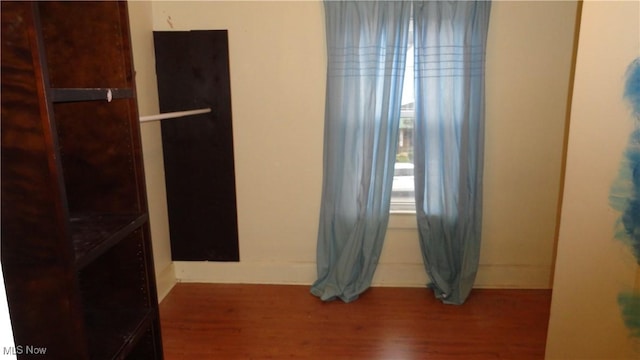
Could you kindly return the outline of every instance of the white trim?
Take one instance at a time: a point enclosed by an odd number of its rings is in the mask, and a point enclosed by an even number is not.
[[[298,285],[310,285],[316,280],[316,263],[278,263],[262,262],[258,263],[200,262],[174,262],[177,282],[206,283],[273,284]],[[550,268],[532,265],[510,264],[481,264],[479,270],[475,286],[477,288],[550,289]],[[423,264],[379,264],[371,286],[404,287],[424,287],[428,281]]]
[[[158,299],[159,304],[166,296],[177,282],[175,274],[175,270],[174,263],[172,263],[164,268],[161,272],[156,275],[156,283]]]
[[[488,288],[505,289],[509,288],[518,289],[551,289],[552,285],[551,280],[551,265],[547,266],[519,264],[480,264],[474,287],[479,288]]]
[[[185,282],[223,283],[276,284],[309,285],[315,280],[316,272],[316,267],[315,263],[287,263],[265,262],[250,263],[244,262],[216,262],[196,261],[192,262],[176,261],[174,264],[177,281]]]

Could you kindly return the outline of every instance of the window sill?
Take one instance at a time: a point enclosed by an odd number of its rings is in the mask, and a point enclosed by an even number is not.
[[[417,229],[417,224],[416,215],[415,211],[395,211],[390,213],[389,221],[388,226],[389,229]]]

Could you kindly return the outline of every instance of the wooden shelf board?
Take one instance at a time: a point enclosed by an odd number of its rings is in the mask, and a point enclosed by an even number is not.
[[[148,220],[148,216],[145,212],[144,214],[130,214],[126,215],[116,214],[97,214],[73,216],[70,220],[73,247],[75,252],[76,263],[76,267],[80,269],[92,262],[95,259],[137,229]]]
[[[87,311],[87,325],[89,341],[89,347],[92,359],[123,359],[127,356],[150,327],[156,313],[153,309],[91,309]]]

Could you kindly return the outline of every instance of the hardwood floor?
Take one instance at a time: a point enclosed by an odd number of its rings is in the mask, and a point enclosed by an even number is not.
[[[165,358],[169,360],[176,359],[463,359],[543,359],[551,296],[551,290],[475,290],[463,306],[443,305],[434,298],[431,291],[423,288],[371,288],[355,302],[347,304],[337,301],[324,303],[310,294],[307,286],[197,284],[180,283],[176,285],[160,306]]]

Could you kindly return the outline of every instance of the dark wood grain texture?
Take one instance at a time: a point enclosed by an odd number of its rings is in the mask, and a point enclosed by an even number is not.
[[[212,30],[208,31],[188,31],[154,32],[159,101],[161,112],[167,112],[206,108],[212,108],[211,113],[162,121],[162,136],[172,258],[176,261],[239,261],[239,256],[232,120],[227,30]]]
[[[162,351],[142,160],[139,127],[131,55],[126,2],[10,2],[2,1],[1,135],[2,265],[10,316],[16,348],[3,348],[3,354],[14,353],[19,359],[44,358],[40,353],[29,353],[29,346],[46,350],[46,359],[161,359]],[[96,88],[117,89],[115,100],[96,99]]]
[[[420,288],[371,288],[353,303],[346,304],[339,302],[324,303],[309,294],[309,286],[196,284],[180,283],[175,287],[160,305],[166,359],[177,359],[457,359],[461,360],[512,359],[516,360],[543,359],[551,295],[549,290],[474,290],[467,303],[461,306],[444,305],[435,299],[431,291]]]
[[[68,214],[65,203],[59,200],[65,195],[63,181],[59,174],[60,164],[54,154],[55,143],[51,133],[56,131],[51,125],[47,110],[45,82],[39,71],[42,60],[33,36],[36,30],[33,14],[33,3],[2,3],[1,96],[2,108],[1,121],[2,227],[2,266],[16,345],[46,347],[52,356],[86,357],[87,349],[84,340],[84,326],[79,293],[73,290],[77,282],[74,275],[73,253],[66,239],[69,234],[63,223]],[[43,327],[55,327],[55,331],[43,331]]]

